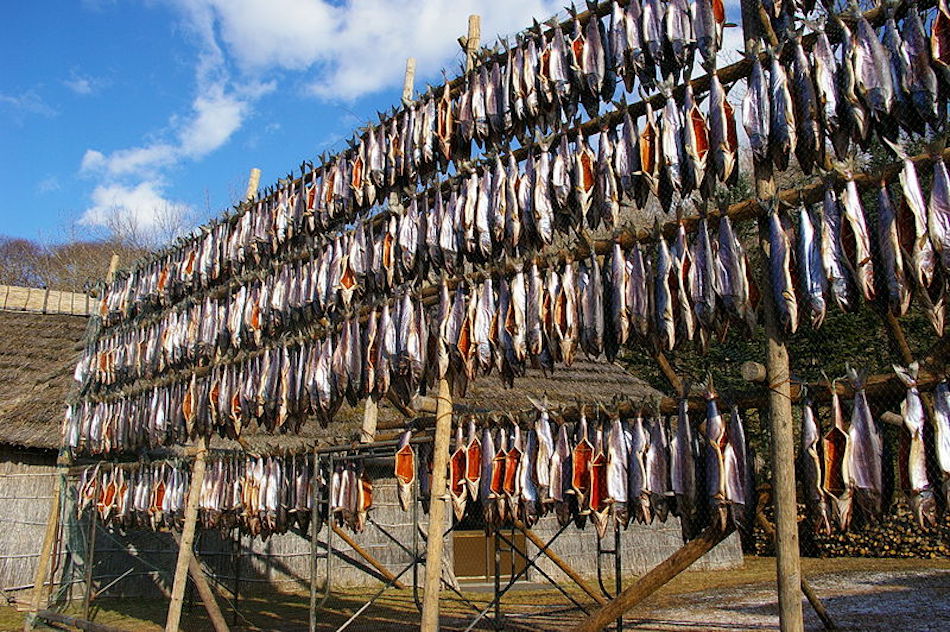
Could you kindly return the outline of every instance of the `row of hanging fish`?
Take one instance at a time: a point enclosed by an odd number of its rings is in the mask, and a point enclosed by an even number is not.
[[[872,415],[864,389],[867,373],[849,368],[847,378],[854,391],[850,423],[846,422],[834,381],[828,384],[831,394],[829,428],[823,436],[810,398],[803,401],[801,447],[799,455],[799,469],[805,504],[812,528],[819,534],[830,534],[834,528],[847,532],[857,511],[864,523],[877,521],[886,509],[883,478],[884,460],[883,436]],[[950,391],[945,380],[936,386],[934,395],[936,415],[932,426],[927,424],[920,392],[917,387],[918,367],[916,363],[906,368],[895,366],[894,371],[908,389],[900,410],[904,423],[898,453],[898,486],[906,496],[916,521],[922,529],[937,525],[937,505],[934,491],[942,488],[945,501],[950,502]],[[933,432],[937,457],[935,477],[931,477],[926,455],[926,436]]]
[[[172,252],[154,256],[107,288],[98,312],[107,325],[154,306],[165,305],[193,287],[203,287],[277,251],[297,235],[322,233],[330,225],[347,223],[407,184],[415,184],[442,161],[470,156],[472,140],[500,142],[515,133],[525,138],[574,120],[579,100],[590,112],[613,99],[618,76],[632,92],[636,76],[649,88],[659,67],[667,78],[690,66],[695,49],[712,62],[720,45],[725,17],[721,0],[676,1],[638,0],[625,5],[613,1],[607,18],[595,17],[583,25],[575,18],[567,34],[559,26],[545,30],[538,26],[519,37],[518,45],[476,67],[455,91],[447,83],[362,133],[347,151],[328,159],[294,184],[290,177],[274,194],[252,205],[247,211],[207,226],[200,234],[185,240]]]
[[[124,528],[149,528],[155,530],[162,528],[172,528],[180,525],[183,520],[190,480],[189,471],[178,463],[168,462],[157,462],[145,465],[115,466],[104,468],[99,464],[85,468],[76,483],[77,501],[77,510],[80,516],[87,511],[95,511],[103,524],[114,525]]]
[[[769,215],[768,262],[770,279],[780,319],[787,332],[793,333],[806,321],[816,328],[823,323],[829,304],[847,312],[857,309],[862,301],[879,304],[896,317],[906,315],[914,295],[939,337],[943,335],[950,268],[950,175],[942,158],[934,158],[930,196],[926,203],[914,162],[898,150],[902,158],[900,193],[892,198],[891,190],[884,181],[878,189],[875,223],[869,222],[856,184],[849,172],[841,192],[830,186],[826,189],[823,201],[813,209],[799,208],[793,224],[775,203]]]
[[[658,119],[648,106],[643,131],[627,113],[620,128],[599,134],[596,154],[581,134],[570,144],[564,135],[556,148],[543,143],[537,156],[531,153],[522,169],[510,154],[506,165],[497,155],[493,166],[452,181],[455,186],[445,197],[439,188],[429,208],[425,194],[374,228],[372,223],[360,223],[351,231],[312,245],[306,259],[273,264],[239,285],[232,284],[229,295],[193,299],[154,318],[103,332],[77,369],[77,380],[111,385],[122,373],[130,377],[146,377],[221,349],[258,346],[263,333],[340,313],[359,299],[388,295],[396,285],[422,282],[430,272],[453,274],[462,269],[465,262],[483,263],[504,254],[515,256],[550,245],[556,232],[619,225],[622,199],[643,206],[651,192],[658,196],[678,190],[684,195],[710,177],[728,182],[737,173],[736,142],[731,112],[724,98],[710,100],[709,126],[688,89],[681,104],[670,98]],[[132,275],[126,279],[121,293],[133,303],[153,295],[153,284]],[[181,258],[184,266],[152,271],[151,277],[194,275],[194,256],[202,269],[205,252]],[[687,150],[680,161],[679,139]]]
[[[511,419],[495,419],[477,423],[476,418],[460,419],[448,465],[448,490],[456,520],[462,520],[467,511],[478,511],[489,529],[518,520],[530,527],[551,511],[562,526],[574,521],[581,529],[589,518],[603,538],[612,516],[618,525],[625,527],[633,520],[640,523],[665,522],[670,513],[681,518],[685,537],[691,537],[710,521],[747,525],[753,487],[752,472],[741,420],[735,408],[727,424],[719,412],[715,393],[709,389],[707,416],[696,432],[684,399],[674,428],[673,420],[638,413],[628,421],[603,409],[591,424],[582,412],[573,429],[563,421],[553,422],[547,410],[541,405],[534,425],[524,429]],[[421,496],[428,497],[432,465],[420,446],[418,457],[410,441],[412,431],[405,432],[395,457],[395,473],[401,506],[408,511],[417,479]]]
[[[229,530],[236,528],[253,536],[267,537],[294,529],[307,534],[311,523],[315,486],[324,488],[317,514],[320,521],[331,519],[341,526],[345,525],[357,532],[363,531],[372,501],[372,483],[359,460],[340,462],[333,473],[315,468],[312,454],[280,453],[266,456],[226,457],[209,457],[198,500],[199,522],[203,529]],[[85,468],[77,484],[79,515],[89,510],[96,511],[102,524],[128,529],[181,528],[188,493],[190,477],[188,464],[162,461],[145,464],[115,465],[106,469],[98,465]]]
[[[795,155],[804,174],[825,166],[828,142],[839,160],[849,158],[858,149],[867,150],[875,133],[881,138],[896,142],[901,131],[911,136],[924,134],[928,126],[933,129],[942,128],[941,100],[938,77],[946,83],[950,51],[950,32],[945,0],[941,0],[940,8],[929,39],[916,4],[911,2],[898,28],[894,6],[883,3],[886,19],[877,30],[864,15],[854,11],[846,21],[832,15],[831,25],[839,35],[837,52],[820,24],[814,27],[817,37],[809,53],[803,47],[801,33],[788,31],[779,51],[769,48],[765,65],[755,56],[742,105],[742,118],[755,163],[774,166],[779,171],[787,170],[791,156]]]

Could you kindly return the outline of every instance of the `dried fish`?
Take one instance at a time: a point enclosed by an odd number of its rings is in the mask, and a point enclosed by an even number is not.
[[[918,367],[916,362],[905,368],[894,365],[895,373],[907,388],[907,394],[901,406],[901,413],[906,431],[902,436],[900,475],[901,486],[908,496],[912,511],[919,526],[924,529],[937,525],[936,512],[936,501],[928,481],[924,432],[926,425],[923,403],[917,387]]]
[[[802,415],[802,425],[801,446],[798,462],[798,468],[804,494],[805,503],[812,529],[815,533],[828,536],[831,532],[830,514],[822,487],[823,477],[823,464],[820,452],[820,431],[814,413],[811,400],[807,399],[803,402]]]
[[[798,305],[792,278],[791,249],[788,236],[776,204],[770,212],[768,221],[769,227],[768,247],[769,275],[772,287],[772,297],[777,310],[782,327],[789,333],[795,333],[798,326]]]
[[[810,316],[811,324],[816,329],[820,327],[824,319],[826,311],[825,295],[827,290],[827,280],[822,269],[820,242],[807,208],[803,207],[799,211],[799,216],[797,242],[797,252],[798,274],[805,300],[805,306]]]
[[[848,469],[854,491],[855,502],[867,519],[872,520],[878,518],[882,510],[882,437],[871,415],[864,390],[866,372],[848,367],[848,378],[855,393],[854,404],[849,432],[850,460]]]

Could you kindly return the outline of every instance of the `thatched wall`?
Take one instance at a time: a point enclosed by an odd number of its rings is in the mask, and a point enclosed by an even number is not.
[[[0,504],[4,508],[0,513],[0,587],[12,597],[21,596],[24,589],[32,585],[39,552],[39,545],[43,540],[50,506],[55,474],[55,459],[54,455],[12,449],[0,445]]]

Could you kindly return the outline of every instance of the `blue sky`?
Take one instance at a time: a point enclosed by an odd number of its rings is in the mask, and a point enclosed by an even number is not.
[[[483,42],[554,14],[563,3],[546,0],[289,0],[84,0],[76,2],[11,2],[6,11],[0,54],[6,62],[0,77],[0,182],[3,192],[0,234],[55,242],[66,239],[72,229],[95,235],[118,214],[148,230],[164,216],[181,212],[198,222],[219,214],[242,194],[250,167],[262,168],[264,186],[324,151],[341,149],[352,131],[398,101],[406,56],[418,58],[417,88],[439,81],[441,67],[455,75],[462,57],[455,37],[465,33],[468,13],[483,15]]]

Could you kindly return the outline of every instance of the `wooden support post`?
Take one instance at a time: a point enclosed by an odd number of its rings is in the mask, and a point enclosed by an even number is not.
[[[392,582],[394,587],[401,590],[408,588],[405,584],[398,580],[395,575],[378,560],[368,552],[361,547],[350,535],[333,523],[331,527],[334,533],[338,536],[361,557],[387,579]]]
[[[476,56],[480,46],[480,15],[470,15],[468,19],[468,34],[464,41],[464,46],[466,54],[466,72],[470,71],[474,68]]]
[[[61,508],[60,501],[64,472],[61,468],[66,468],[71,463],[68,454],[64,449],[60,454],[57,460],[58,475],[54,478],[50,511],[34,577],[34,584],[30,609],[24,621],[24,632],[32,630],[36,615],[43,605],[47,576],[51,568],[51,558],[53,549],[58,537]]]
[[[106,277],[106,283],[112,283],[119,266],[119,254],[113,253],[111,257],[109,266]]]
[[[411,103],[413,99],[414,89],[414,78],[416,67],[416,61],[414,57],[407,58],[403,90],[401,99],[404,106],[408,107]]]
[[[261,178],[261,170],[258,168],[251,168],[245,195],[245,201],[250,202],[257,196],[260,178]]]
[[[661,351],[656,353],[655,359],[659,367],[676,394],[680,396],[688,395],[684,392],[684,385],[682,379],[678,376],[664,353]]]
[[[165,628],[166,632],[178,632],[183,604],[183,598],[188,576],[189,560],[193,557],[192,550],[196,529],[199,496],[205,473],[208,442],[205,438],[195,456],[185,512],[184,521],[177,561],[172,592]]]
[[[558,555],[548,548],[545,548],[546,543],[520,520],[516,520],[513,525],[523,532],[528,540],[541,551],[582,590],[597,603],[601,605],[606,605],[607,601],[605,597],[588,583],[584,579],[579,573],[572,568]]]
[[[695,539],[687,543],[665,560],[638,579],[636,583],[629,587],[604,606],[593,612],[573,630],[576,632],[596,632],[604,629],[678,575],[727,537],[732,531],[731,527],[721,531],[716,524],[709,527]]]
[[[200,598],[207,612],[215,632],[229,632],[229,628],[221,610],[202,570],[196,555],[192,552],[189,556],[188,566],[188,570]],[[177,533],[173,533],[173,537],[181,549],[181,538]]]
[[[801,578],[798,535],[793,423],[791,401],[789,359],[771,291],[768,266],[764,267],[762,288],[766,341],[766,369],[769,404],[769,422],[773,471],[773,501],[775,510],[777,582],[781,632],[799,632],[803,630],[803,616],[800,590]],[[774,37],[769,24],[763,23],[758,10],[760,3],[752,0],[743,0],[741,6],[746,54],[754,54],[759,48],[759,35],[763,34],[770,39]],[[770,200],[775,194],[775,186],[770,164],[754,160],[756,193],[760,200]],[[768,233],[764,218],[760,218],[760,239],[765,253]]]
[[[450,386],[447,378],[439,379],[438,396],[438,408],[433,450],[433,467],[430,492],[431,496],[427,541],[421,632],[436,632],[439,628],[439,611],[441,563],[444,547],[443,535],[447,505],[447,473],[453,404]]]
[[[37,613],[38,618],[55,623],[57,623],[89,632],[123,632],[126,628],[119,628],[92,622],[87,620],[68,616],[48,610],[43,610]]]
[[[365,400],[364,407],[364,413],[363,422],[360,435],[360,443],[369,443],[374,441],[376,436],[378,412],[378,403],[373,397],[369,397]]]

